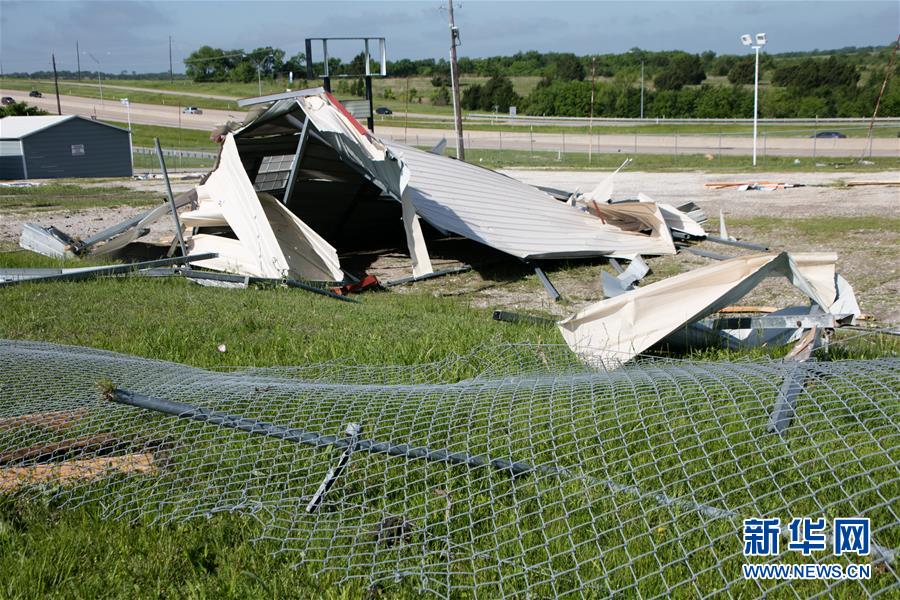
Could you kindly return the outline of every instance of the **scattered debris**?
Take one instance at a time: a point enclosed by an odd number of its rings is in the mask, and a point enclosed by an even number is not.
[[[861,186],[900,186],[900,180],[860,180],[858,181],[848,181],[845,185],[850,187]]]
[[[810,327],[789,308],[779,322],[761,325],[758,317],[756,322],[709,324],[687,327],[741,299],[767,276],[782,275],[812,299],[832,327],[839,322],[852,324],[860,312],[852,289],[834,270],[836,255],[829,253],[790,254],[782,252],[737,257],[644,286],[595,303],[559,322],[559,329],[570,348],[590,363],[613,369],[680,330],[682,338],[669,340],[695,346],[710,337],[727,347],[763,343],[769,338],[783,338],[782,331],[768,332],[761,336],[754,333],[758,328],[799,331]],[[808,315],[810,307],[801,307]],[[723,339],[721,332],[732,339]]]
[[[789,183],[781,182],[711,182],[704,185],[707,188],[719,190],[726,189],[734,189],[738,191],[758,190],[763,191],[770,191],[781,190],[789,188],[804,187],[804,184]]]

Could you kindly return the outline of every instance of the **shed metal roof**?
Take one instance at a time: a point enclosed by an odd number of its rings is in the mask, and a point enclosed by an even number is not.
[[[79,119],[123,131],[128,130],[117,126],[76,115],[66,115],[58,116],[53,115],[49,116],[10,116],[0,119],[0,139],[9,140],[16,140],[24,138],[46,129],[74,119]]]

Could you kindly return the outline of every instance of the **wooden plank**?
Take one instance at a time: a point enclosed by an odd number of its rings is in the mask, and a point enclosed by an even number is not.
[[[0,492],[13,492],[21,486],[47,484],[67,485],[122,474],[142,473],[146,474],[155,473],[157,469],[154,464],[154,456],[150,453],[120,455],[68,461],[59,463],[35,465],[24,467],[9,467],[0,469]]]
[[[9,451],[0,454],[0,465],[16,462],[32,461],[43,462],[63,457],[74,452],[95,452],[100,451],[111,452],[118,448],[122,448],[131,443],[119,437],[108,434],[97,434],[89,436],[47,444],[41,444]]]
[[[772,313],[779,309],[775,307],[769,306],[744,306],[736,305],[723,308],[717,312],[722,314],[745,313]]]
[[[0,419],[0,431],[15,429],[20,427],[27,426],[56,431],[60,431],[73,426],[85,417],[87,413],[85,409],[75,409],[77,410],[52,411],[40,413],[34,413],[4,418]]]

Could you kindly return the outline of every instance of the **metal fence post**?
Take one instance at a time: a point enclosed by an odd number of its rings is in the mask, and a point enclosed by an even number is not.
[[[637,154],[638,150],[638,136],[637,131],[635,131],[634,136],[634,153]]]
[[[566,151],[565,134],[565,131],[563,131],[562,134],[562,151],[565,155]]]
[[[720,129],[720,131],[718,141],[718,160],[722,161],[721,160],[722,152],[722,133]]]
[[[674,151],[673,162],[677,162],[678,148],[678,135],[676,132],[674,135]]]
[[[535,157],[534,156],[533,132],[533,125],[530,126],[530,131],[529,135],[530,139],[530,150],[531,158]]]
[[[812,137],[812,145],[813,143],[812,152],[812,156],[814,165],[815,167],[816,153],[817,131],[817,129],[814,129],[814,133]]]

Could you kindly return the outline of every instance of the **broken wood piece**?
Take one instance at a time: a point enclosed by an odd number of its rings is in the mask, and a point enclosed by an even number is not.
[[[52,484],[64,485],[76,483],[80,481],[89,481],[118,474],[155,473],[154,455],[150,453],[120,455],[74,460],[51,464],[43,464],[21,467],[8,467],[0,469],[0,492],[10,492],[27,485]]]
[[[44,413],[34,413],[4,418],[0,419],[0,431],[9,430],[25,426],[31,426],[49,430],[60,431],[71,427],[85,417],[87,411],[83,409],[42,412]]]
[[[858,186],[900,186],[900,180],[862,180],[858,181],[852,181],[846,182],[846,185],[851,187]]]
[[[768,306],[746,306],[736,305],[723,308],[718,312],[722,314],[743,313],[772,313],[778,310],[776,307]]]
[[[101,433],[84,437],[47,444],[40,444],[5,452],[0,455],[0,465],[16,462],[34,461],[43,462],[63,457],[71,453],[102,452],[110,453],[118,449],[122,449],[135,443],[134,440],[126,440],[110,434]]]
[[[424,275],[407,277],[389,281],[383,284],[386,287],[392,287],[426,280],[445,276],[464,273],[472,270],[472,265],[463,265],[458,267],[454,267],[437,271],[433,271]]]

